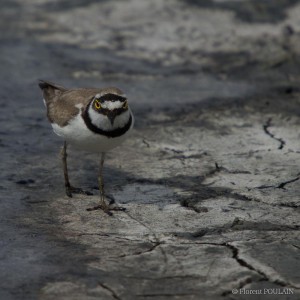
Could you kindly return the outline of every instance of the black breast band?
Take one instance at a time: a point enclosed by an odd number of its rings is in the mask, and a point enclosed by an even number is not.
[[[132,124],[132,116],[130,113],[130,117],[128,121],[123,127],[114,129],[115,130],[109,131],[103,130],[99,128],[93,124],[88,113],[88,110],[90,105],[89,104],[87,108],[83,113],[82,111],[82,116],[85,123],[88,128],[93,132],[97,134],[103,135],[109,138],[113,138],[121,136],[127,132],[130,128]]]

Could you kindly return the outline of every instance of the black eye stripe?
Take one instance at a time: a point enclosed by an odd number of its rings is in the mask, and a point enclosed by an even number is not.
[[[106,109],[107,108],[102,108],[98,111],[105,115],[107,115],[113,112],[115,115],[119,115],[125,111],[127,111],[123,108],[120,108],[112,110]]]

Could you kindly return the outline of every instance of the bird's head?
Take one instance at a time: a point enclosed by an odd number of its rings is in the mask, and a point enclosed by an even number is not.
[[[125,94],[120,90],[116,88],[105,88],[102,92],[95,94],[92,100],[91,105],[91,109],[102,116],[107,117],[110,122],[111,126],[114,126],[115,120],[119,118],[117,117],[127,115],[129,109],[127,99]]]

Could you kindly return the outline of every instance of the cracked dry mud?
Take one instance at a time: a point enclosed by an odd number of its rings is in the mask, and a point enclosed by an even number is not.
[[[299,131],[300,95],[299,91],[300,2],[283,0],[275,4],[270,1],[151,1],[141,0],[119,1],[63,1],[39,0],[28,3],[18,0],[6,0],[1,2],[1,71],[1,175],[0,191],[1,195],[0,299],[198,299],[300,299],[299,185],[300,181],[299,157],[300,153]],[[97,177],[98,156],[71,150],[69,154],[70,177],[73,184],[92,191],[94,196],[78,195],[71,199],[64,196],[63,179],[58,152],[62,142],[51,133],[37,85],[37,78],[49,79],[68,86],[97,86],[116,85],[126,91],[136,118],[136,125],[131,137],[124,145],[108,154],[104,177],[108,193],[127,210],[109,217],[101,211],[86,212],[86,208],[96,205],[98,200]],[[293,291],[292,295],[265,295],[232,294],[232,288],[250,290]]]

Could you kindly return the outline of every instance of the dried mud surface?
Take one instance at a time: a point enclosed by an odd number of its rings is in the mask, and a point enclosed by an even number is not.
[[[299,89],[300,9],[299,1],[252,1],[178,1],[140,0],[118,1],[68,1],[34,0],[29,3],[19,0],[1,1],[1,57],[0,83],[1,87],[0,143],[1,157],[0,190],[1,194],[0,299],[253,299],[253,295],[232,293],[233,289],[270,290],[277,294],[256,295],[256,299],[300,299],[300,237],[299,233],[300,177],[299,159],[300,155],[299,129],[300,97]],[[62,141],[51,132],[37,85],[38,78],[51,80],[70,87],[115,85],[123,89],[128,96],[136,119],[135,129],[123,146],[109,153],[105,166],[105,181],[108,193],[121,205],[127,208],[126,212],[115,212],[111,218],[100,211],[89,212],[85,209],[98,203],[97,177],[98,156],[70,149],[70,176],[73,184],[93,191],[93,196],[75,196],[71,199],[64,196],[62,171],[58,154]]]

